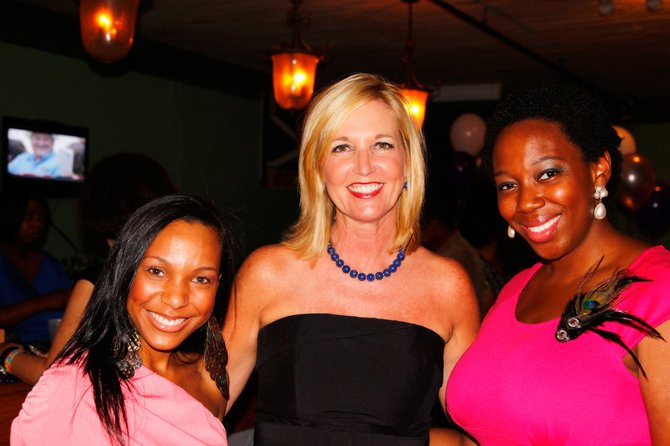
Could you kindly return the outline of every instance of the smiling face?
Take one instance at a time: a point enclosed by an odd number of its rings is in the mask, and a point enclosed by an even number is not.
[[[397,120],[391,111],[382,101],[374,100],[356,109],[344,122],[329,146],[323,169],[323,175],[327,193],[337,209],[338,216],[343,215],[358,221],[369,222],[395,218],[394,208],[403,189],[404,180],[405,151],[400,133]]]
[[[494,179],[498,189],[498,205],[501,214],[514,230],[521,235],[542,258],[552,260],[560,258],[578,248],[588,238],[594,224],[593,210],[595,203],[593,196],[595,186],[607,184],[605,159],[593,164],[584,162],[580,149],[571,142],[557,124],[539,119],[528,119],[511,125],[501,132],[495,144],[493,154]]]
[[[33,132],[30,137],[31,143],[35,157],[40,158],[48,155],[52,153],[53,149],[54,141],[54,137],[50,134]]]
[[[143,256],[131,287],[127,305],[129,314],[142,340],[141,354],[144,361],[152,355],[159,353],[169,353],[177,347],[193,332],[208,321],[213,309],[218,286],[221,251],[221,244],[216,233],[213,229],[198,222],[188,222],[178,219],[165,227],[155,238]]]

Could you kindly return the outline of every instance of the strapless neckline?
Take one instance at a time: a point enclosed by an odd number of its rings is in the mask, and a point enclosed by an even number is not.
[[[259,337],[261,332],[267,329],[271,329],[273,325],[279,325],[290,322],[293,318],[312,318],[335,319],[339,318],[348,319],[355,323],[357,321],[361,323],[365,323],[369,321],[373,322],[388,323],[390,326],[395,324],[399,327],[414,327],[422,331],[428,332],[431,336],[439,338],[440,341],[444,342],[444,339],[435,331],[425,326],[410,322],[391,319],[358,316],[329,313],[300,313],[281,317],[263,326],[259,331]]]

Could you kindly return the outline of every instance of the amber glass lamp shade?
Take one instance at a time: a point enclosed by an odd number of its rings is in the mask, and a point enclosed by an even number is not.
[[[319,60],[318,56],[304,52],[290,52],[286,53],[279,53],[272,55],[273,73],[273,87],[275,99],[279,106],[285,109],[302,109],[307,106],[313,94],[314,88],[316,67]]]
[[[139,0],[80,0],[80,28],[83,45],[86,51],[92,58],[105,63],[114,63],[126,57],[133,43]]]
[[[426,105],[429,93],[427,91],[418,89],[402,89],[402,92],[409,104],[409,111],[417,124],[418,127],[421,127],[423,123],[425,115]]]

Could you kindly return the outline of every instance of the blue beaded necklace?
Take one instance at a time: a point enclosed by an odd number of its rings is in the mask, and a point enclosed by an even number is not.
[[[372,282],[375,280],[381,280],[385,277],[388,277],[395,272],[401,266],[402,262],[405,258],[404,248],[399,248],[398,253],[395,259],[387,268],[382,271],[367,274],[353,269],[341,259],[330,242],[329,241],[327,251],[331,259],[337,267],[341,269],[343,273],[348,274],[352,278],[357,279],[360,281],[367,281]]]

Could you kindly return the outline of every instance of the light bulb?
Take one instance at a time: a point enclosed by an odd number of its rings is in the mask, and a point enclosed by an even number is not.
[[[126,57],[133,43],[139,0],[80,0],[80,27],[83,46],[88,54],[93,58],[103,63],[114,63]]]

